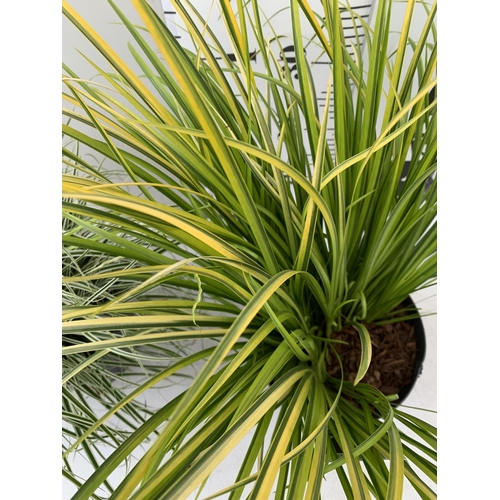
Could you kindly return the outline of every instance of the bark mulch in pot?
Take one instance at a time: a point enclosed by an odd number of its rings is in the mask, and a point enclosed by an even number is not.
[[[417,349],[414,328],[410,323],[404,321],[395,323],[380,325],[366,324],[372,343],[372,359],[367,372],[361,382],[370,384],[378,389],[385,395],[400,393],[403,388],[411,383],[417,354]],[[359,367],[361,355],[361,346],[358,332],[354,327],[349,326],[331,336],[335,339],[348,342],[348,345],[336,343],[330,348],[336,350],[341,359],[344,370],[344,375],[346,380],[353,382]],[[330,356],[330,364],[327,363],[327,371],[332,377],[341,378],[341,370],[336,355],[331,351]]]

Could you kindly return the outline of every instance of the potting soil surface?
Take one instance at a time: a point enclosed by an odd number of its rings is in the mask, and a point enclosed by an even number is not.
[[[417,349],[414,328],[409,322],[403,321],[384,325],[366,324],[372,343],[372,359],[367,372],[360,382],[370,384],[380,390],[383,394],[387,395],[399,393],[403,388],[411,383],[417,353]],[[361,356],[361,348],[360,335],[354,327],[349,326],[331,336],[335,339],[345,341],[349,345],[338,343],[333,344],[331,349],[335,348],[341,360],[343,366],[345,379],[354,382],[359,367]],[[341,378],[341,368],[337,358],[334,353],[330,352],[330,364],[327,364],[327,371],[334,378]]]

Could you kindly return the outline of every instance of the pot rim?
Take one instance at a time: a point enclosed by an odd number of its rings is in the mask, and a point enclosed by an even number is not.
[[[412,381],[400,391],[398,399],[391,403],[395,406],[400,406],[406,399],[413,389],[418,379],[423,371],[423,366],[426,354],[426,346],[425,329],[420,315],[416,318],[407,321],[414,327],[415,340],[417,347],[417,354],[414,369],[413,367]],[[418,308],[412,298],[409,296],[401,303],[406,307],[414,309],[418,312]]]

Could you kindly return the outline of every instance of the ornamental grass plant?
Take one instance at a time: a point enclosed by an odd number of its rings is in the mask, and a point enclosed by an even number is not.
[[[205,20],[188,0],[171,0],[195,50],[185,48],[145,0],[132,0],[144,26],[133,25],[112,0],[108,0],[130,35],[129,49],[141,72],[134,72],[65,0],[62,11],[105,59],[105,67],[87,59],[100,77],[96,82],[83,80],[64,66],[64,135],[79,145],[77,150],[64,146],[63,213],[64,308],[63,313],[63,389],[67,397],[63,474],[79,487],[74,500],[93,498],[145,500],[200,498],[320,499],[324,474],[336,473],[347,499],[401,499],[405,477],[422,499],[436,499],[436,428],[393,404],[398,395],[387,395],[362,381],[373,358],[368,324],[394,322],[396,308],[411,294],[436,283],[437,118],[435,5],[424,5],[428,18],[418,39],[408,36],[416,1],[408,1],[396,52],[388,52],[392,0],[379,0],[370,23],[349,6],[330,1],[291,0],[288,7],[296,61],[288,65],[282,38],[268,35],[273,21],[264,16],[257,0],[215,1],[233,51],[230,56]],[[361,354],[354,380],[329,375],[327,365],[336,356],[337,334],[349,326],[359,334]],[[235,480],[219,492],[206,497],[202,489],[208,477],[248,433],[252,436]],[[200,367],[185,391],[154,412],[144,412],[139,397],[158,384],[170,382],[194,364]],[[119,358],[128,367],[155,358],[144,380],[125,391],[114,388],[113,377],[102,373]],[[329,84],[317,89],[303,48],[312,43],[329,62]],[[93,473],[82,479],[71,468],[67,457],[80,449],[92,457]],[[116,486],[108,478],[144,444],[146,451]],[[89,379],[96,393],[108,394],[106,406],[99,415],[87,404]],[[341,23],[347,14],[363,29],[364,53],[358,29],[354,39],[345,39]],[[84,149],[120,170],[119,178],[90,164]],[[256,41],[264,70],[255,72],[248,40]],[[187,352],[186,342],[210,339],[210,347]],[[111,453],[103,454],[96,443],[111,443]],[[325,95],[325,106],[317,106],[320,92]],[[304,39],[305,24],[315,35]],[[408,309],[403,315],[409,319],[418,313]]]

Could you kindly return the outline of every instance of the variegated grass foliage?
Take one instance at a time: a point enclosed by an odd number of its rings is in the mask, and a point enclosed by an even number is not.
[[[129,348],[70,354],[63,357],[62,415],[63,419],[63,451],[65,455],[73,443],[84,435],[80,451],[95,468],[104,457],[103,450],[117,447],[154,413],[152,409],[134,399],[130,399],[128,404],[117,407],[128,395],[161,370],[169,362],[188,352],[179,345],[162,347],[156,344],[139,349]],[[80,317],[87,317],[89,313],[114,300],[135,286],[134,281],[114,279],[72,281],[71,278],[132,268],[138,262],[117,256],[111,256],[99,250],[98,246],[81,248],[72,244],[74,237],[87,238],[94,244],[99,243],[93,232],[80,226],[72,217],[63,217],[63,243],[62,262],[63,288],[62,292],[63,320]],[[70,346],[86,341],[88,337],[77,333],[63,334],[63,346]],[[79,485],[78,474],[73,472],[70,461],[65,457],[64,473],[67,479]],[[100,415],[96,415],[96,408],[100,408],[102,415],[110,414],[101,424]],[[117,331],[110,331],[109,337],[116,335]],[[105,486],[110,492],[112,487],[106,482]],[[178,377],[186,374],[178,373]]]
[[[210,474],[250,431],[254,433],[234,484],[208,498],[291,499],[320,499],[323,475],[335,471],[348,499],[401,499],[405,476],[423,499],[436,498],[431,486],[436,480],[436,428],[390,404],[390,398],[360,382],[370,362],[371,346],[365,322],[391,320],[391,311],[411,293],[434,283],[436,275],[436,98],[436,50],[434,20],[437,5],[423,4],[429,17],[418,39],[408,37],[416,1],[408,1],[396,52],[387,53],[392,1],[379,0],[372,25],[345,6],[365,32],[365,59],[355,40],[353,57],[348,54],[337,1],[324,1],[318,12],[305,0],[292,0],[288,8],[297,60],[297,78],[273,49],[263,27],[269,25],[256,0],[215,1],[236,57],[230,59],[210,27],[187,0],[171,0],[197,50],[185,50],[145,0],[132,0],[145,26],[135,26],[108,0],[131,35],[129,49],[142,73],[137,75],[64,0],[63,12],[105,58],[103,67],[88,59],[100,77],[99,83],[84,81],[65,66],[64,73],[67,124],[63,133],[125,173],[129,180],[117,182],[66,147],[62,155],[75,171],[63,177],[64,217],[72,226],[64,234],[64,246],[71,249],[71,271],[62,281],[75,297],[100,290],[98,303],[76,300],[64,310],[63,333],[74,341],[63,348],[63,357],[82,378],[88,372],[98,384],[102,377],[93,371],[100,356],[120,356],[132,363],[162,348],[168,362],[108,408],[103,417],[88,416],[63,452],[66,459],[74,450],[92,450],[92,439],[114,440],[115,448],[105,459],[95,455],[94,473],[80,483],[75,500],[106,496],[106,486],[113,499],[185,499],[203,485]],[[357,327],[364,349],[355,383],[330,378],[325,369],[332,335],[348,324]],[[140,412],[136,396],[202,360],[202,366],[186,391],[135,426],[129,413]],[[316,89],[302,47],[305,22],[313,28],[314,42],[332,62],[328,89]],[[144,455],[116,488],[105,481],[155,432]],[[256,39],[266,71],[254,72],[249,53],[249,38]],[[115,417],[129,418],[130,434],[117,436],[108,426]],[[183,353],[183,342],[212,338],[211,348]],[[74,264],[75,255],[98,256],[90,268]],[[326,90],[325,112],[318,109],[315,95]],[[330,101],[334,111],[334,132],[327,126]],[[334,134],[335,154],[331,154],[326,141]]]

